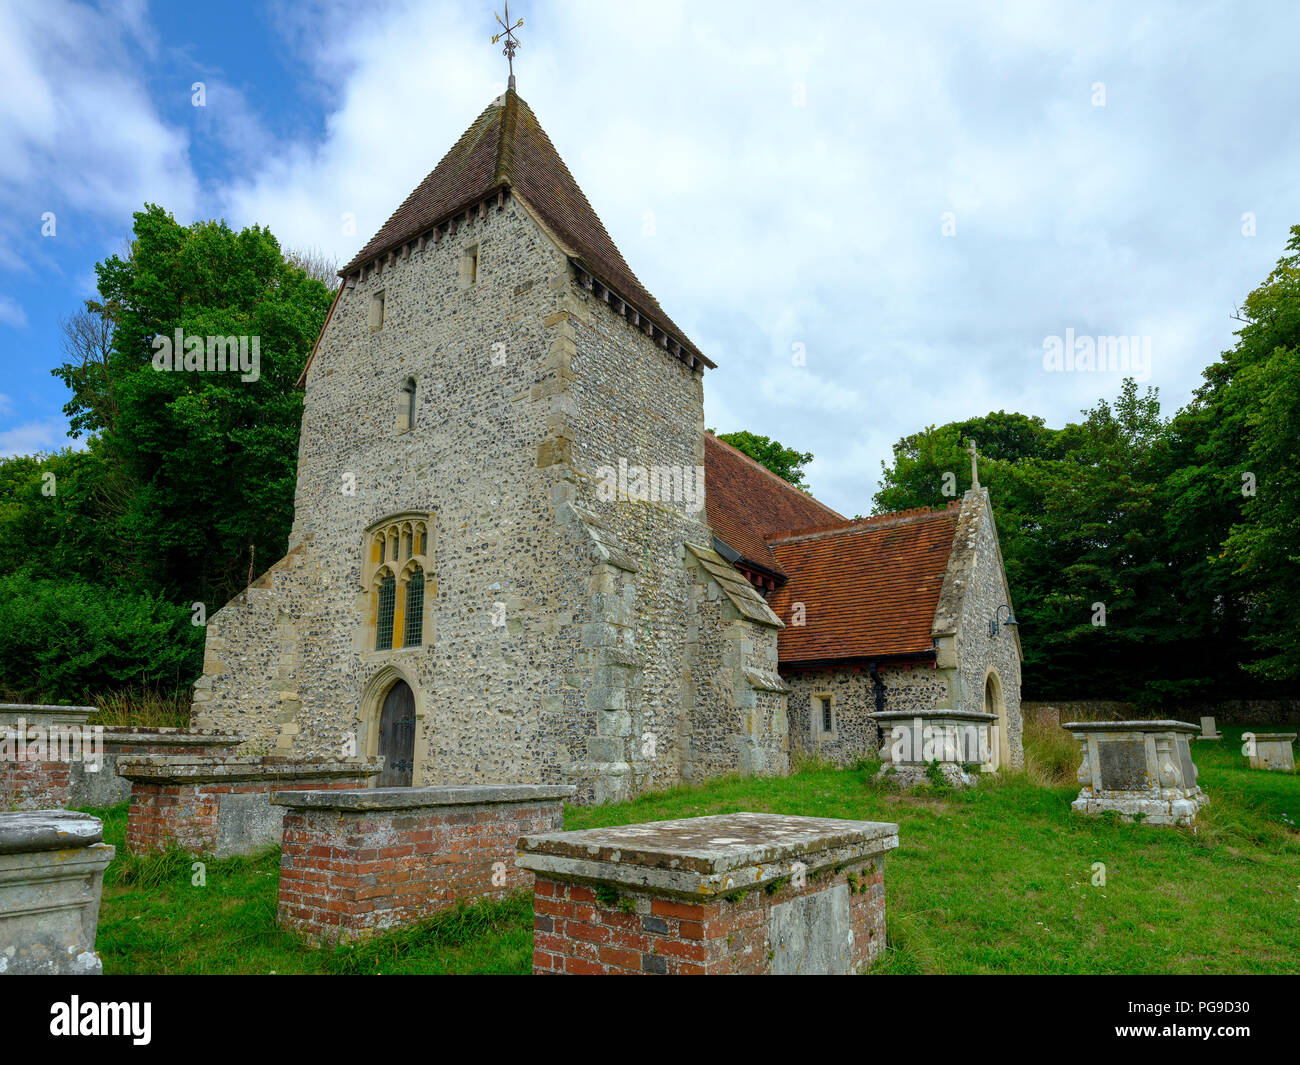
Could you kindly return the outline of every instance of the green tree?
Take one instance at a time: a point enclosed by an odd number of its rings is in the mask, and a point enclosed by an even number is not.
[[[1247,296],[1240,317],[1243,323],[1236,346],[1205,371],[1206,382],[1192,407],[1193,416],[1205,415],[1204,467],[1214,488],[1213,501],[1221,510],[1220,520],[1232,523],[1215,566],[1217,583],[1238,582],[1250,639],[1263,657],[1248,666],[1253,674],[1275,681],[1293,681],[1300,673],[1300,603],[1293,590],[1300,573],[1300,225],[1292,227],[1285,253],[1263,283]]]
[[[771,438],[746,431],[714,435],[755,460],[784,480],[806,492],[810,490],[804,477],[803,467],[813,460],[813,454],[786,447]]]
[[[301,397],[294,385],[327,312],[332,294],[300,267],[287,264],[273,235],[257,226],[235,232],[218,220],[181,226],[160,207],[149,205],[135,216],[134,237],[126,258],[116,254],[96,266],[101,298],[86,310],[111,319],[112,343],[103,364],[73,358],[55,371],[73,391],[66,409],[75,431],[97,434],[116,508],[104,506],[111,523],[103,530],[121,570],[143,589],[156,589],[173,598],[221,604],[245,584],[251,561],[261,568],[283,555],[291,524]],[[154,366],[155,337],[172,339],[179,329],[183,337],[237,337],[256,338],[260,362],[252,381],[237,371],[159,370]]]

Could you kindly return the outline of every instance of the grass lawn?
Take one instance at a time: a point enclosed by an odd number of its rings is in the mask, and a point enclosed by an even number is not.
[[[730,778],[699,788],[681,788],[617,805],[566,809],[566,828],[573,829],[745,810],[898,822],[901,846],[886,861],[888,949],[874,973],[1299,973],[1300,961],[1300,775],[1248,770],[1240,751],[1241,728],[1224,728],[1224,741],[1195,744],[1193,754],[1212,804],[1200,813],[1196,832],[1073,816],[1075,745],[1066,733],[1032,731],[1026,739],[1031,768],[966,792],[898,793],[870,784],[875,765],[846,769],[810,766],[785,778]],[[191,859],[179,854],[139,858],[124,851],[126,805],[95,813],[105,818],[105,839],[120,849],[106,876],[98,942],[106,973],[528,973],[531,963],[531,899],[525,896],[461,909],[409,930],[352,948],[311,950],[275,926],[278,853],[206,863],[206,886],[192,885]],[[1105,865],[1105,885],[1093,886],[1095,862]]]

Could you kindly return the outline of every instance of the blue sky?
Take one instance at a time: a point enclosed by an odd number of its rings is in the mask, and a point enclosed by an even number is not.
[[[1141,336],[1150,347],[1149,377],[1170,412],[1187,401],[1203,367],[1233,342],[1233,309],[1267,274],[1300,216],[1300,80],[1293,75],[1300,6],[1289,4],[896,3],[804,6],[784,3],[519,3],[511,11],[526,18],[516,67],[520,88],[639,277],[719,368],[706,377],[707,422],[723,431],[747,428],[817,454],[809,477],[819,497],[846,513],[865,513],[892,441],[921,427],[1004,408],[1039,415],[1057,426],[1118,389],[1121,373],[1045,370],[1044,351],[1052,336]],[[491,44],[492,3],[73,3],[66,0],[0,0],[0,368],[0,455],[64,445],[58,321],[94,293],[93,263],[123,247],[134,210],[157,201],[183,221],[212,217],[268,225],[284,244],[349,259],[504,85],[505,60]],[[202,81],[207,106],[192,106],[192,84]],[[55,214],[55,235],[41,235],[45,213]]]

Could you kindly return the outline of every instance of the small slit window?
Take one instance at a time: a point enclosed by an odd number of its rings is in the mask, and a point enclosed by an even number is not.
[[[415,424],[416,408],[416,383],[414,377],[409,377],[402,383],[398,405],[398,431],[403,432],[413,428]]]
[[[372,295],[369,311],[369,326],[371,333],[379,330],[383,327],[385,308],[385,292],[381,290]]]
[[[835,733],[835,724],[833,703],[830,694],[813,695],[812,702],[812,728],[814,735],[824,737],[833,737]]]
[[[460,288],[466,289],[476,284],[479,262],[479,252],[478,245],[476,244],[465,249],[462,255],[460,266]]]

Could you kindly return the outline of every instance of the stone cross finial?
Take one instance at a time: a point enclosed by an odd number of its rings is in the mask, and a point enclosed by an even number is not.
[[[505,5],[504,20],[500,14],[495,16],[499,24],[503,27],[503,31],[493,35],[490,42],[495,44],[504,38],[506,42],[503,49],[503,54],[507,57],[509,65],[509,86],[512,90],[515,86],[515,79],[513,73],[513,56],[520,45],[514,36],[514,31],[523,25],[523,20],[521,16],[512,26],[509,20],[508,1]]]
[[[971,485],[973,489],[979,487],[977,463],[977,443],[973,439],[969,441],[969,446],[971,457]]]

